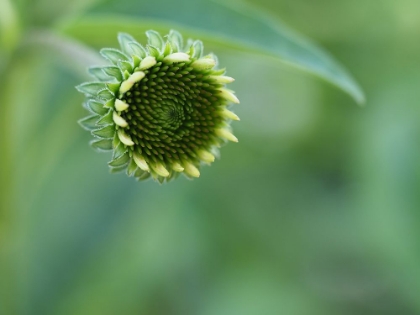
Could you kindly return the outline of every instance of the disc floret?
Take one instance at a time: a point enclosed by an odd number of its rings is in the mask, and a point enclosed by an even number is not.
[[[129,176],[133,176],[140,180],[151,177],[161,182],[168,181],[182,173],[190,177],[200,177],[200,165],[213,163],[218,152],[218,148],[226,141],[238,141],[231,131],[230,120],[239,120],[238,116],[228,109],[229,103],[240,103],[232,91],[226,88],[225,84],[233,82],[233,78],[226,76],[224,69],[217,69],[217,58],[212,54],[203,56],[203,42],[189,40],[184,48],[182,35],[173,30],[164,39],[156,31],[147,31],[148,44],[145,48],[129,35],[122,33],[117,36],[122,50],[110,49],[102,49],[101,54],[113,64],[110,66],[89,68],[89,72],[98,80],[78,85],[77,89],[88,97],[85,106],[92,114],[79,122],[84,128],[90,130],[95,138],[90,144],[95,148],[104,151],[113,151],[112,159],[109,163],[112,172],[126,171]]]

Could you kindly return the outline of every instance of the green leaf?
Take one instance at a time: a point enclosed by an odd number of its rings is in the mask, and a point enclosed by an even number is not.
[[[92,131],[92,134],[98,137],[108,139],[114,138],[113,137],[115,133],[115,126],[113,125],[109,125],[104,127],[103,128]]]
[[[105,3],[92,8],[88,14],[81,18],[62,26],[62,30],[66,33],[91,44],[103,45],[105,38],[109,33],[106,44],[114,42],[115,30],[124,30],[137,36],[152,28],[164,34],[176,24],[176,28],[183,34],[197,38],[210,43],[253,53],[262,58],[273,57],[280,61],[318,76],[338,87],[349,94],[359,103],[363,103],[365,99],[363,91],[348,72],[328,53],[302,36],[297,34],[278,21],[266,16],[253,7],[240,1],[231,2],[227,5],[215,1],[207,0],[198,1],[192,0],[167,1],[163,0],[145,1],[130,0],[124,1],[110,0]],[[96,32],[102,34],[93,40],[91,34]],[[176,42],[176,32],[170,38]],[[88,34],[85,29],[91,30]]]
[[[94,140],[90,142],[90,145],[94,148],[100,151],[111,151],[112,149],[112,140],[110,139],[102,139],[98,140]]]

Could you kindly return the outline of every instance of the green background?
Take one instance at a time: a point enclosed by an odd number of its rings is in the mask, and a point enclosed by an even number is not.
[[[215,13],[207,8],[209,1],[104,1],[0,0],[0,221],[0,315],[97,315],[118,314],[155,315],[287,315],[420,314],[420,123],[420,3],[416,0],[254,0],[253,14],[265,14],[278,23],[285,23],[323,47],[351,72],[366,92],[366,107],[356,106],[354,100],[331,84],[282,62],[283,43],[260,24],[249,18],[224,20],[219,18],[239,3],[229,1]],[[221,64],[236,81],[231,85],[242,102],[233,109],[242,119],[232,125],[239,142],[222,148],[221,158],[210,167],[202,167],[200,178],[192,181],[182,178],[163,186],[151,181],[137,182],[123,174],[108,174],[109,154],[95,153],[87,144],[92,137],[75,123],[86,114],[81,105],[84,97],[73,87],[88,79],[85,68],[98,60],[96,53],[103,46],[117,47],[116,33],[127,30],[144,43],[144,30],[151,28],[166,32],[172,27],[204,41],[206,51],[216,53]]]

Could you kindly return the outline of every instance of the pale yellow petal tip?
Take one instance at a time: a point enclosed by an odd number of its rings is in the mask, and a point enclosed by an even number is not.
[[[226,84],[234,82],[235,80],[234,78],[226,76],[211,76],[212,80],[213,79],[218,83],[222,84]]]
[[[133,146],[134,144],[134,143],[129,135],[126,134],[120,129],[117,134],[120,141],[124,144],[128,146]]]
[[[141,71],[137,71],[135,72],[131,75],[130,76],[128,80],[132,81],[132,82],[136,83],[140,81],[145,77],[145,73]]]
[[[122,82],[121,86],[120,87],[119,92],[120,96],[124,94],[131,89],[134,84],[134,82],[132,82],[127,79],[126,81]]]
[[[114,106],[117,111],[121,111],[120,112],[125,110],[129,108],[129,105],[126,103],[118,99],[116,99],[115,102]]]
[[[200,172],[199,171],[192,163],[186,162],[185,164],[184,162],[185,173],[193,177],[199,178],[198,177],[200,176]]]
[[[215,156],[209,152],[204,150],[200,150],[198,153],[198,155],[202,161],[207,162],[205,163],[210,163],[214,162],[215,158]]]
[[[123,127],[123,128],[128,126],[128,124],[122,117],[117,114],[118,113],[114,111],[113,114],[113,120],[115,123],[117,125],[121,127]]]
[[[164,61],[172,63],[181,62],[186,62],[190,60],[190,56],[188,54],[180,52],[176,53],[174,53],[169,55],[164,58]]]
[[[222,115],[227,118],[232,120],[239,121],[240,119],[236,114],[229,110],[225,109],[222,111]]]
[[[153,170],[159,175],[163,177],[168,177],[170,174],[166,168],[161,164],[155,164],[157,165],[153,166]]]
[[[211,69],[216,65],[216,61],[214,59],[208,58],[202,58],[198,60],[197,60],[191,64],[192,66],[193,67],[198,70],[206,70]]]
[[[179,163],[175,162],[174,164],[173,162],[172,168],[174,171],[179,172],[183,172],[184,170],[184,169]]]
[[[136,71],[138,72],[135,72],[128,77],[128,79],[123,82],[122,83],[119,90],[120,95],[122,95],[124,94],[131,89],[133,85],[140,81],[145,77],[145,73],[141,71]]]
[[[232,134],[229,130],[225,129],[220,129],[216,130],[217,135],[218,135],[223,138],[232,142],[238,142],[238,141],[237,137]]]
[[[156,58],[151,56],[147,56],[140,62],[139,69],[144,70],[148,69],[155,65],[157,63]]]
[[[144,171],[148,171],[147,172],[150,170],[148,165],[144,158],[138,154],[136,153],[134,153],[133,156],[134,161],[138,167]]]
[[[238,98],[234,95],[233,91],[227,90],[229,89],[221,88],[220,90],[221,96],[227,100],[228,100],[236,104],[239,104],[240,102]]]

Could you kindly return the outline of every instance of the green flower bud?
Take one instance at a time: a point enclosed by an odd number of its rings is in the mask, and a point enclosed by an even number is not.
[[[95,138],[90,145],[101,151],[113,151],[112,160],[108,163],[112,172],[126,171],[128,175],[143,180],[151,177],[161,183],[176,178],[181,172],[190,178],[200,176],[200,165],[212,163],[218,154],[218,148],[228,140],[235,142],[239,140],[231,133],[230,120],[239,120],[238,116],[227,108],[232,103],[239,103],[238,98],[225,85],[235,80],[225,75],[225,70],[217,70],[217,58],[213,55],[203,56],[203,44],[199,41],[188,41],[188,45],[184,48],[182,36],[177,31],[172,31],[163,39],[161,35],[154,31],[147,31],[148,44],[145,48],[128,34],[119,34],[118,39],[122,50],[102,49],[101,54],[113,64],[109,66],[89,68],[89,72],[97,81],[80,84],[77,89],[86,95],[87,99],[85,106],[92,114],[78,122],[86,129],[90,131]]]

